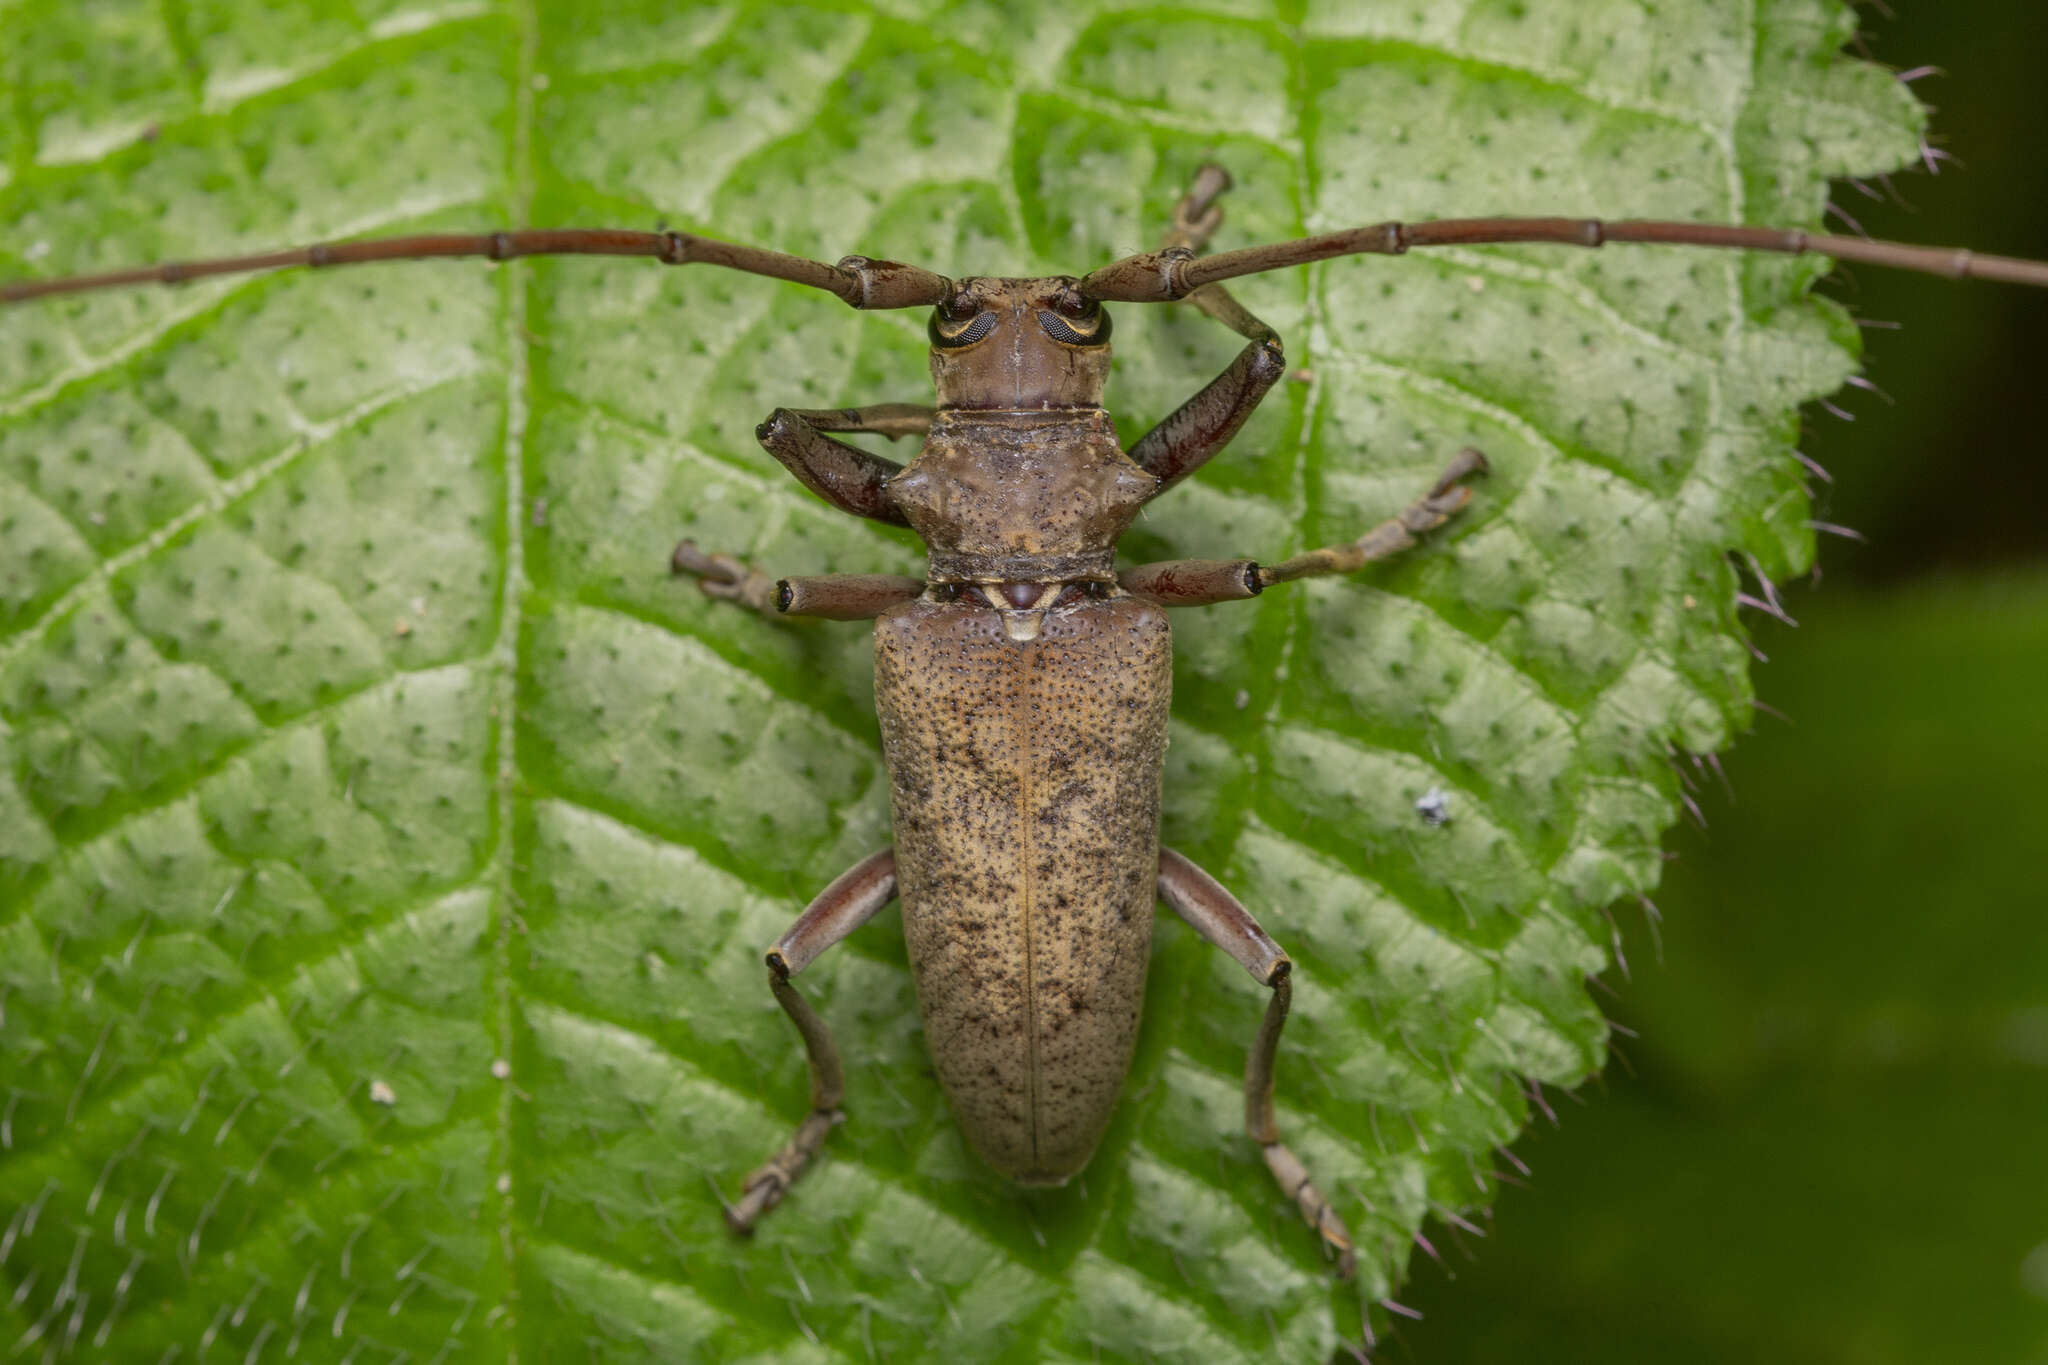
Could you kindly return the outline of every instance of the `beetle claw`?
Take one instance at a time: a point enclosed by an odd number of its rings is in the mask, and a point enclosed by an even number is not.
[[[750,1235],[756,1222],[779,1203],[821,1149],[830,1130],[844,1120],[844,1112],[836,1109],[813,1109],[785,1146],[747,1176],[739,1202],[725,1206],[724,1214],[727,1224],[737,1234]]]
[[[725,1220],[734,1233],[749,1236],[759,1218],[780,1203],[791,1184],[790,1179],[772,1163],[750,1174],[745,1183],[741,1197],[737,1204],[726,1205],[724,1212]]]

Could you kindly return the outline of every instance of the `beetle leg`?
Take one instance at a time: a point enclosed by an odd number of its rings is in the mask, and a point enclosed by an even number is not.
[[[726,1208],[727,1223],[737,1232],[747,1233],[764,1213],[776,1206],[822,1148],[832,1128],[843,1120],[844,1070],[826,1023],[792,985],[789,979],[876,914],[897,894],[895,851],[889,847],[863,860],[831,883],[766,954],[772,992],[798,1029],[806,1050],[811,1084],[811,1109],[788,1141],[745,1179],[740,1200]]]
[[[879,616],[890,607],[917,599],[926,589],[924,580],[898,575],[833,574],[785,578],[777,584],[779,610],[782,614],[838,620],[869,620]]]
[[[886,403],[858,407],[818,410],[784,410],[819,432],[869,433],[882,435],[892,440],[911,435],[923,435],[929,432],[937,410],[926,404]]]
[[[734,601],[770,617],[792,616],[844,620],[873,619],[892,606],[915,599],[926,589],[923,580],[897,575],[833,574],[772,579],[729,554],[704,552],[693,541],[684,540],[672,551],[672,572],[698,576],[700,589],[709,596]]]
[[[1277,338],[1250,342],[1222,374],[1131,446],[1129,458],[1161,481],[1155,497],[1207,462],[1233,438],[1286,368],[1284,354]]]
[[[1366,563],[1404,551],[1417,543],[1417,536],[1444,523],[1466,505],[1473,491],[1461,481],[1488,470],[1486,459],[1475,449],[1465,449],[1452,460],[1429,491],[1392,518],[1375,527],[1355,542],[1314,550],[1274,565],[1259,567],[1258,574],[1262,587],[1305,577],[1353,572]]]
[[[1154,562],[1122,571],[1118,581],[1125,590],[1166,607],[1197,606],[1253,598],[1273,584],[1316,575],[1351,572],[1371,561],[1390,556],[1414,545],[1421,534],[1445,522],[1468,503],[1472,490],[1460,481],[1487,469],[1486,460],[1475,450],[1465,450],[1456,457],[1426,494],[1355,542],[1316,550],[1269,567],[1250,560],[1187,560]]]
[[[757,440],[809,489],[843,512],[896,525],[909,525],[886,485],[903,467],[897,463],[827,436],[808,419],[815,414],[780,407],[755,429]],[[906,405],[881,405],[880,411],[894,412],[894,416],[877,417],[875,426],[847,425],[843,420],[870,410],[854,409],[831,410],[827,414],[829,430],[875,430],[885,434],[907,434],[918,429],[915,415],[905,416]],[[923,420],[928,430],[928,413]]]
[[[1259,578],[1260,566],[1253,560],[1182,560],[1154,562],[1123,571],[1118,581],[1125,590],[1166,607],[1194,606],[1249,599],[1263,591],[1265,585]]]
[[[1132,446],[1129,458],[1160,479],[1160,493],[1213,457],[1235,435],[1285,369],[1284,349],[1275,331],[1243,307],[1227,290],[1214,284],[1192,292],[1184,300],[1248,339],[1248,343],[1225,371]],[[1231,183],[1223,169],[1211,164],[1200,167],[1188,192],[1178,203],[1163,246],[1199,252],[1222,220],[1222,210],[1213,202]]]
[[[1228,953],[1254,977],[1273,991],[1248,1060],[1245,1087],[1245,1119],[1247,1135],[1260,1144],[1268,1169],[1336,1258],[1339,1278],[1350,1279],[1355,1272],[1355,1252],[1347,1227],[1313,1182],[1302,1162],[1280,1138],[1273,1099],[1277,1048],[1291,1002],[1291,962],[1245,908],[1213,878],[1181,854],[1165,848],[1160,849],[1158,887],[1164,903],[1207,940]]]

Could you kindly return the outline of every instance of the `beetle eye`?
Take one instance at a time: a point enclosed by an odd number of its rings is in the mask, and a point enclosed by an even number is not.
[[[1070,313],[1063,307],[1060,312],[1042,309],[1037,312],[1037,320],[1042,330],[1055,341],[1069,345],[1089,347],[1107,344],[1111,334],[1110,316],[1096,303],[1089,301],[1084,309]]]
[[[956,314],[951,305],[941,305],[931,316],[928,326],[928,336],[934,348],[951,349],[966,347],[985,338],[996,327],[997,319],[994,312],[986,310]]]

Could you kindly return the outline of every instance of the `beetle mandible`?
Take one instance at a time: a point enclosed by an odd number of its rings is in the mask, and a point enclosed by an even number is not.
[[[876,621],[877,706],[891,781],[896,840],[834,881],[767,952],[771,991],[798,1028],[811,1070],[811,1109],[788,1141],[746,1179],[727,1221],[744,1232],[786,1195],[843,1117],[844,1071],[828,1029],[792,983],[805,965],[899,898],[931,1056],[964,1134],[991,1166],[1025,1184],[1062,1184],[1086,1166],[1111,1117],[1135,1043],[1156,896],[1272,992],[1245,1069],[1245,1125],[1276,1179],[1348,1277],[1355,1263],[1348,1231],[1278,1130],[1273,1104],[1276,1050],[1289,1009],[1291,963],[1280,946],[1207,872],[1157,842],[1170,667],[1168,609],[1246,600],[1278,582],[1353,571],[1409,547],[1466,505],[1485,458],[1466,449],[1401,513],[1355,540],[1268,565],[1249,559],[1164,562],[1116,571],[1115,543],[1139,510],[1223,449],[1285,370],[1281,338],[1231,296],[1221,281],[1341,256],[1437,245],[1530,242],[1589,247],[1628,242],[1822,254],[1849,261],[2037,285],[2048,283],[2045,264],[1790,230],[1637,220],[1495,218],[1383,224],[1204,256],[1229,177],[1205,165],[1176,207],[1164,246],[1078,277],[949,279],[913,266],[851,255],[835,265],[679,232],[548,229],[385,238],[0,286],[0,302],[265,269],[466,256],[503,260],[538,254],[645,255],[669,264],[710,264],[827,290],[857,309],[928,308],[936,404],[777,411],[756,431],[762,445],[811,490],[841,512],[913,528],[928,545],[927,578],[835,574],[778,580],[686,540],[671,561],[711,594],[765,614]],[[1240,354],[1216,379],[1124,451],[1101,404],[1112,330],[1103,303],[1188,301],[1246,339]],[[921,453],[905,467],[833,438],[830,432],[924,437]]]

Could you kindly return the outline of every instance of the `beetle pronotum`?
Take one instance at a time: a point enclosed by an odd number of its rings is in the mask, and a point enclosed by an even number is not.
[[[929,292],[917,295],[918,275],[908,272],[878,271],[867,261],[841,269],[814,262],[787,263],[789,258],[749,257],[747,248],[730,248],[675,234],[642,234],[600,234],[579,239],[584,246],[608,253],[615,249],[641,250],[664,259],[680,259],[702,251],[698,259],[736,265],[750,258],[768,267],[763,272],[822,286],[843,298],[858,291],[857,304],[890,303],[889,289],[908,290],[908,306],[947,305],[956,316],[935,318],[933,325],[941,340],[936,350],[950,358],[964,360],[973,346],[980,346],[982,355],[1000,337],[1029,341],[1030,345],[1060,356],[1090,353],[1086,281],[1075,282],[1078,301],[1063,289],[1040,299],[1017,295],[1010,282],[989,282],[981,296],[960,301],[962,291],[929,286]],[[1112,600],[1117,590],[1102,576],[1035,580],[1028,571],[1021,577],[1009,577],[1018,566],[1006,565],[983,571],[996,577],[974,577],[971,565],[965,572],[956,564],[951,571],[954,585],[966,584],[965,601],[931,604],[968,609],[1003,625],[1005,643],[994,648],[1043,649],[1031,636],[1035,625],[1042,638],[1046,622],[1066,613],[1069,617],[1093,610],[1087,584],[1098,584]],[[1198,570],[1158,570],[1121,583],[1121,591],[1135,595],[1157,593],[1184,604],[1202,600],[1204,594],[1253,590],[1248,562],[1227,561]],[[1138,258],[1089,277],[1106,298],[1160,299],[1199,281],[1182,261],[1171,257],[1164,260]],[[904,584],[815,580],[790,584],[788,609],[814,609],[828,615],[863,614],[880,600],[908,592]],[[832,1108],[821,1104],[791,1145],[763,1174],[750,1181],[736,1212],[739,1221],[746,1222],[779,1194],[830,1123]],[[814,460],[837,458],[817,452],[830,449],[798,428],[801,423],[816,429],[822,422],[803,422],[812,414],[798,413],[766,432],[765,439],[798,452],[793,461],[831,492],[852,500],[876,495],[878,485],[854,476],[851,483],[827,477],[834,471],[828,463],[823,474]],[[734,562],[721,560],[690,549],[681,551],[681,568],[703,574],[713,588],[757,606],[769,604],[770,582]],[[550,235],[563,245],[569,240],[557,234],[491,233],[462,240],[442,239],[430,248],[435,253],[471,253],[502,258],[544,248]],[[867,429],[884,432],[915,432],[930,416],[916,409],[887,408],[861,410]],[[1430,242],[1427,228],[1419,242],[1386,232],[1300,250],[1302,259],[1322,249],[1393,247]],[[839,889],[849,894],[825,902],[824,908],[863,908],[881,891],[874,880],[878,867],[868,866],[869,877]],[[1247,358],[1232,368],[1241,387],[1249,374],[1271,382],[1264,372],[1277,362],[1266,359],[1262,338],[1248,332]],[[1533,234],[1533,239],[1587,243],[1592,234],[1584,227],[1553,221],[1512,230]],[[1262,258],[1230,253],[1204,259],[1225,264],[1197,265],[1198,270],[1228,270],[1231,260],[1256,268],[1289,262],[1270,253]],[[1082,600],[1062,603],[1058,597],[1032,596],[1023,589],[1035,582],[1081,586]],[[1298,1194],[1311,1197],[1314,1187],[1303,1184],[1287,1164],[1286,1150],[1275,1139],[1263,1141],[1278,1173],[1285,1169]],[[341,264],[367,250],[359,244],[343,244],[307,257],[305,264]],[[1269,1069],[1276,1022],[1265,1031],[1255,1052],[1250,1099],[1256,1096],[1261,1052]],[[820,1078],[829,1078],[829,1048],[807,1028],[806,1041],[812,1043],[813,1061]],[[1723,244],[1769,247],[1792,245],[1783,239],[1768,240],[1744,235]],[[1173,443],[1172,422],[1171,418],[1152,448],[1161,459],[1166,458]],[[1333,1246],[1335,1230],[1317,1205],[1306,1210]],[[785,1006],[802,1021],[802,1006],[789,1004],[795,993],[778,974],[778,997],[786,994]],[[1812,244],[1840,245],[1846,255],[1867,249],[1861,244],[1823,237]],[[1231,313],[1220,292],[1199,297],[1213,305],[1215,310]],[[1885,247],[1886,257],[1866,257],[1881,263],[1911,263],[1897,259],[1895,250]],[[1263,959],[1255,975],[1272,978],[1276,963]],[[154,277],[169,280],[184,272],[174,268],[157,268]],[[1284,1011],[1283,998],[1276,994],[1268,1019],[1274,1019]],[[792,970],[802,965],[786,948],[782,962]],[[864,458],[855,468],[872,473],[876,466]],[[39,283],[17,291],[24,296],[47,287]],[[1438,507],[1417,519],[1426,520],[1449,508]],[[1036,318],[1041,311],[1057,320],[1049,324]],[[1957,265],[1953,257],[1935,258],[1942,265]],[[378,249],[393,255],[409,254],[387,246]],[[996,322],[983,325],[981,318],[1001,314]],[[1625,227],[1615,240],[1625,240],[1633,230]],[[1240,330],[1256,327],[1256,319],[1249,319]],[[1267,1133],[1254,1126],[1255,1135],[1265,1139]],[[2024,275],[2029,267],[2010,267]],[[1073,572],[1074,566],[1064,566],[1059,572]],[[945,573],[933,577],[944,585]]]

